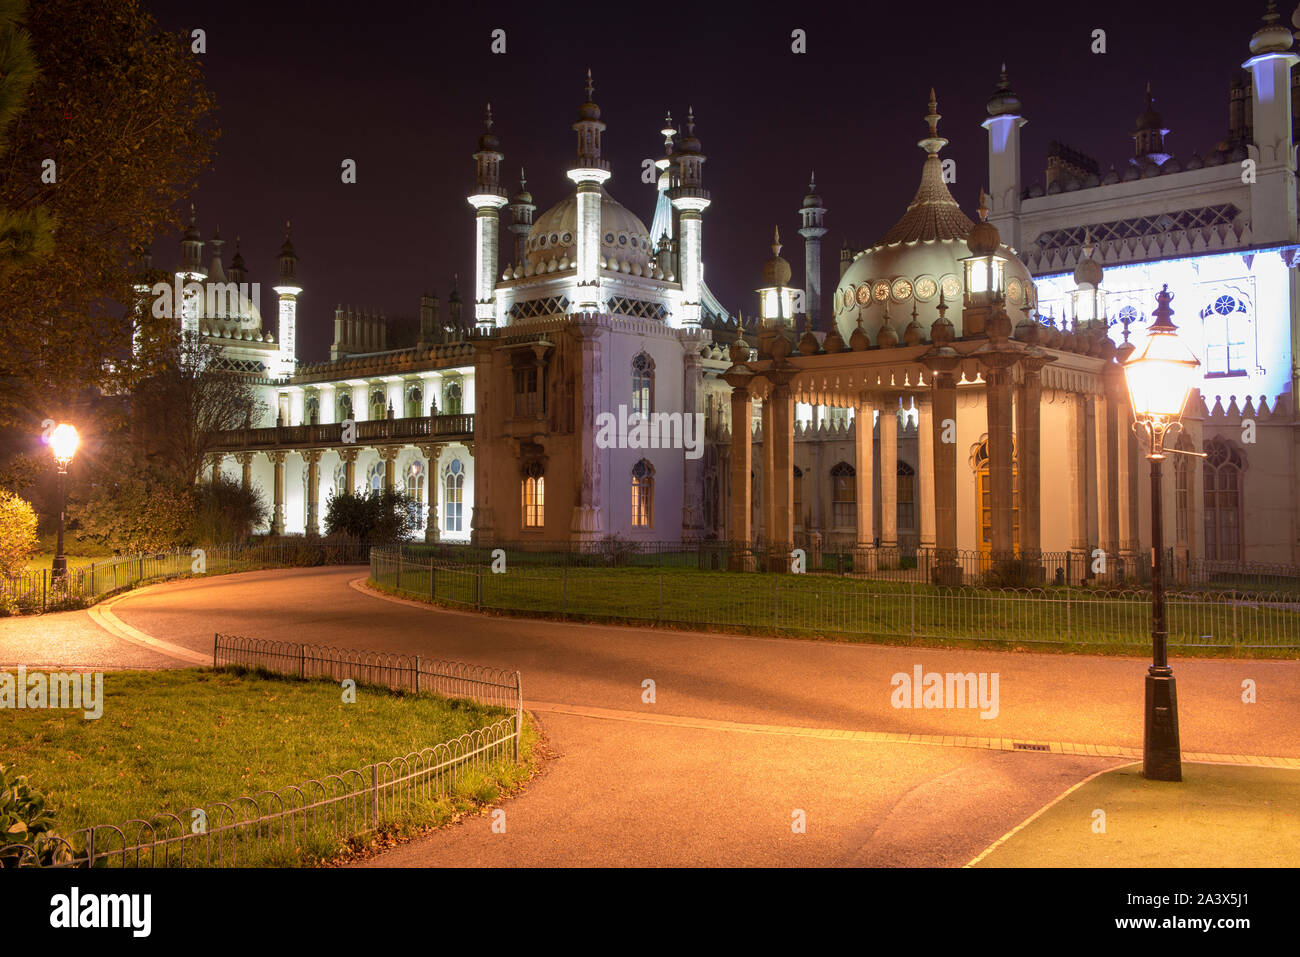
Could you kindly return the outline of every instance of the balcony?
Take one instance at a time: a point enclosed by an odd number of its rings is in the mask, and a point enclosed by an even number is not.
[[[386,445],[441,441],[469,441],[473,439],[474,414],[445,415],[373,420],[356,422],[356,445]],[[278,426],[229,430],[221,432],[211,451],[220,452],[329,448],[343,446],[341,423],[318,425]]]

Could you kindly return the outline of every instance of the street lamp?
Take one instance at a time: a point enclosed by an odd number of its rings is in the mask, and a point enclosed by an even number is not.
[[[1152,550],[1152,661],[1145,683],[1144,776],[1152,780],[1181,781],[1181,762],[1175,680],[1167,658],[1167,637],[1162,569],[1163,536],[1162,525],[1161,464],[1165,456],[1164,444],[1168,436],[1181,428],[1180,419],[1197,376],[1199,361],[1178,337],[1169,304],[1172,298],[1166,284],[1157,295],[1158,304],[1142,350],[1123,365],[1135,419],[1134,431],[1146,437],[1151,468],[1152,511],[1151,522]]]
[[[52,432],[49,442],[58,470],[60,487],[60,508],[56,555],[53,563],[52,578],[56,580],[66,578],[67,561],[64,551],[64,543],[66,500],[66,483],[67,469],[79,444],[79,436],[74,426],[64,423],[58,425]]]

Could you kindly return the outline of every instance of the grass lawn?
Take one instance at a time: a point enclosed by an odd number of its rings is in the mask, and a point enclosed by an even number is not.
[[[1128,868],[1163,867],[1300,867],[1300,771],[1243,766],[1183,764],[1183,782],[1159,782],[1143,779],[1139,763],[1102,774],[1065,797],[982,859],[976,867],[1105,867]],[[1093,833],[1094,811],[1105,811],[1105,833]]]
[[[856,641],[1010,647],[1132,654],[1150,649],[1150,604],[1144,597],[1119,598],[1084,589],[1038,589],[1033,592],[976,588],[941,589],[935,586],[822,575],[761,574],[674,568],[513,568],[495,575],[486,567],[437,570],[436,600],[502,612]],[[1263,606],[1171,598],[1166,606],[1171,647],[1180,654],[1296,657],[1300,648],[1300,605]],[[430,597],[429,568],[405,565],[400,590],[415,597]],[[382,587],[397,588],[396,567],[387,567],[376,582]]]
[[[108,672],[104,678],[103,717],[86,721],[79,710],[7,710],[0,714],[0,760],[46,793],[56,815],[56,829],[64,835],[92,824],[115,824],[284,787],[428,748],[498,720],[508,712],[457,699],[398,693],[370,686],[358,686],[355,704],[343,704],[340,686],[330,681],[293,679],[231,669],[188,669],[152,672]],[[516,766],[507,761],[484,774],[468,775],[455,792],[425,808],[415,818],[396,822],[400,828],[440,823],[481,803],[488,803],[529,776],[528,761]],[[273,853],[260,863],[304,863],[339,850],[337,841],[315,841],[286,857]],[[533,739],[526,728],[524,754]]]

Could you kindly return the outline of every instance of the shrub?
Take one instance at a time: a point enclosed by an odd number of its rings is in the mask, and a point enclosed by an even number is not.
[[[4,490],[0,490],[0,577],[8,578],[16,576],[25,570],[27,563],[38,547],[36,515],[30,504],[19,496]]]
[[[54,814],[47,804],[43,793],[29,785],[26,776],[14,776],[4,765],[0,765],[0,846],[19,845],[30,849],[36,862],[42,866],[63,863],[71,858],[70,852],[53,828]],[[28,855],[10,851],[0,861],[0,866],[14,866],[29,859]]]
[[[248,540],[253,530],[267,520],[268,509],[264,495],[255,487],[244,488],[242,483],[221,474],[216,481],[201,484],[195,488],[194,518],[189,536],[196,542],[242,543]]]
[[[346,493],[331,496],[327,504],[325,522],[326,534],[354,539],[371,545],[396,543],[411,538],[417,527],[417,505],[407,494],[393,490],[380,490],[361,495]]]

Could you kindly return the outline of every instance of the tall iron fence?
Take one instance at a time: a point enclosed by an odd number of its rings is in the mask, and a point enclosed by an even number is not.
[[[540,566],[505,562],[505,573],[493,573],[491,559],[479,565],[455,564],[395,547],[371,549],[371,579],[379,585],[436,602],[488,610],[693,627],[736,629],[761,633],[891,640],[908,639],[991,641],[1029,645],[1076,645],[1138,649],[1150,645],[1151,607],[1147,592],[1099,587],[1025,587],[937,586],[914,581],[889,581],[820,575],[761,575],[700,571],[687,577],[677,570],[648,567]],[[1300,600],[1288,595],[1181,591],[1174,589],[1166,597],[1167,626],[1171,648],[1299,649],[1300,645]]]
[[[588,543],[529,541],[472,544],[461,542],[413,543],[403,546],[411,556],[431,556],[442,562],[471,565],[489,562],[496,549],[504,551],[511,566],[691,568],[708,570],[789,571],[797,548],[806,572],[916,583],[935,583],[944,565],[956,570],[945,582],[975,585],[1105,585],[1123,588],[1142,588],[1150,584],[1151,558],[1148,550],[1140,554],[1099,554],[1099,546],[1065,552],[1044,552],[1032,557],[1018,555],[1009,561],[999,561],[985,551],[951,550],[945,555],[933,547],[864,547],[832,540],[823,543],[805,536],[793,543],[753,543],[748,546],[721,540],[693,542],[650,542],[607,539]],[[1189,589],[1300,592],[1300,566],[1280,563],[1212,561],[1192,558],[1186,549],[1166,548],[1162,563],[1166,583]]]
[[[65,576],[55,577],[49,568],[27,572],[11,578],[0,578],[0,613],[37,613],[89,604],[109,594],[145,581],[161,580],[199,573],[216,574],[264,568],[349,564],[365,564],[368,560],[368,546],[354,539],[271,539],[249,543],[208,545],[114,557],[77,567],[69,567]]]
[[[522,727],[522,694],[520,673],[449,661],[270,641],[218,634],[214,640],[214,666],[236,665],[307,677],[348,678],[395,689],[428,692],[470,699],[489,707],[509,709],[512,713],[457,738],[404,755],[285,787],[112,825],[98,825],[74,831],[69,838],[56,838],[47,867],[149,867],[232,866],[251,863],[289,863],[305,849],[329,854],[343,838],[358,836],[418,814],[421,807],[447,794],[469,771],[483,771],[504,761],[518,762]],[[39,852],[28,844],[0,845],[0,867],[39,865]]]

